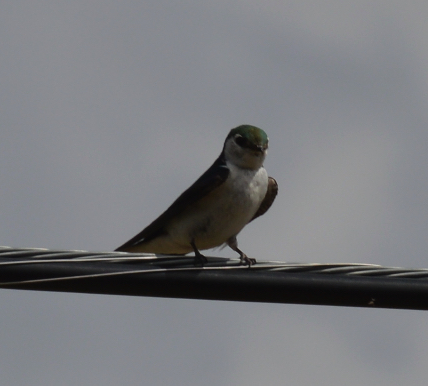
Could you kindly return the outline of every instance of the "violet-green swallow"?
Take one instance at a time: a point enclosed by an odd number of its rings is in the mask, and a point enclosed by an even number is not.
[[[153,253],[158,254],[185,254],[194,251],[196,261],[204,262],[208,261],[199,251],[226,244],[240,255],[241,262],[250,265],[256,262],[239,249],[236,237],[246,224],[265,213],[271,206],[278,192],[278,185],[274,178],[269,177],[263,165],[268,146],[268,137],[264,131],[256,127],[248,125],[242,125],[231,130],[226,138],[221,154],[213,164],[196,182],[180,195],[166,211],[138,234],[120,247],[116,251]]]

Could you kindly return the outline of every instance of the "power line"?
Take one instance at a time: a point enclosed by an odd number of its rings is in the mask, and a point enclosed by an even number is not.
[[[195,266],[193,256],[159,256],[143,254],[112,252],[96,252],[64,250],[0,248],[0,288],[69,292],[142,296],[258,302],[283,303],[361,307],[428,310],[428,269],[406,269],[367,264],[306,264],[259,261],[251,267],[240,265],[239,259],[208,257],[208,263],[203,266]]]

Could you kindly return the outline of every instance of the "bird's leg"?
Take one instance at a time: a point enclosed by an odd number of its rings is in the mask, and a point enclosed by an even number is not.
[[[250,258],[242,251],[238,248],[238,245],[236,236],[233,236],[228,239],[227,243],[229,247],[238,253],[239,253],[241,261],[241,264],[248,264],[250,268],[251,265],[256,264],[256,259],[252,258]]]
[[[207,258],[199,252],[198,248],[196,247],[194,239],[193,239],[190,244],[192,247],[194,251],[195,255],[195,264],[197,263],[201,263],[202,265],[206,263],[207,263]]]

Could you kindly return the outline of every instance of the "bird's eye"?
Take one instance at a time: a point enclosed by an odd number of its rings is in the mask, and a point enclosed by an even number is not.
[[[240,135],[236,135],[238,136],[235,136],[235,141],[239,146],[244,147],[246,145],[247,141],[245,138]]]

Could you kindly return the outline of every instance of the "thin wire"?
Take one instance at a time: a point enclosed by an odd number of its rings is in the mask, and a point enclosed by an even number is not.
[[[204,266],[194,266],[194,260],[193,256],[173,255],[158,255],[138,253],[110,252],[91,252],[79,250],[52,250],[36,248],[15,248],[0,246],[0,267],[5,267],[15,265],[46,264],[53,264],[70,263],[74,264],[91,263],[136,263],[140,264],[140,269],[124,271],[123,266],[117,274],[153,272],[153,265],[157,266],[157,270],[164,271],[172,271],[180,269],[202,270],[213,269],[217,270],[228,269],[246,269],[250,267],[241,265],[239,259],[234,259],[215,257],[208,257],[208,264]],[[428,269],[409,269],[397,267],[383,267],[379,265],[359,263],[288,263],[276,261],[258,261],[255,265],[251,266],[251,270],[264,271],[295,272],[337,275],[374,276],[410,278],[428,278]],[[173,265],[172,269],[167,267]],[[113,272],[107,275],[114,275]]]

